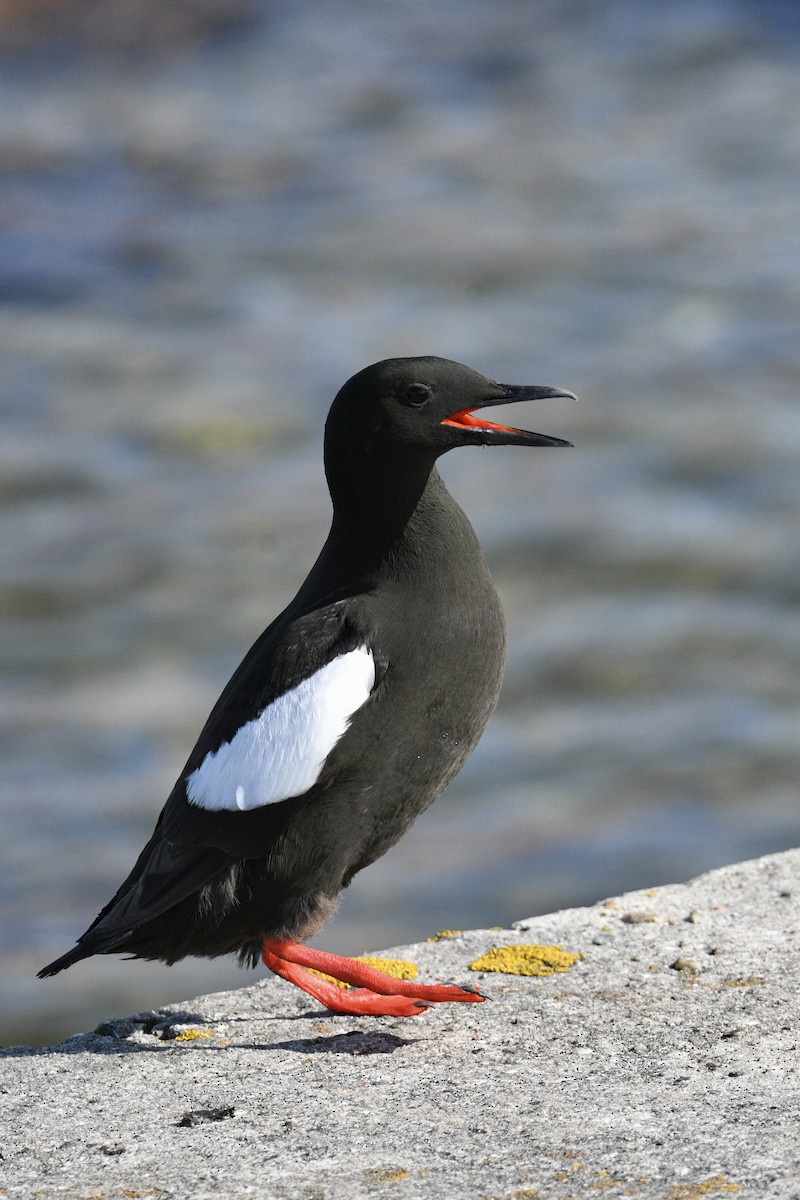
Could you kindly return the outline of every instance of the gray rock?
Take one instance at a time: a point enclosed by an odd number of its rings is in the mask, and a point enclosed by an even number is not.
[[[12,1047],[0,1052],[3,1128],[0,1182],[6,1196],[102,1197],[268,1197],[278,1199],[481,1197],[513,1198],[594,1196],[670,1200],[800,1196],[800,1079],[797,1050],[800,920],[797,885],[800,850],[711,872],[688,884],[663,887],[519,922],[511,929],[470,931],[386,953],[418,963],[421,978],[479,983],[493,1001],[479,1006],[443,1006],[406,1021],[332,1016],[278,979],[116,1021],[51,1048]],[[540,977],[469,972],[469,964],[492,948],[552,944],[581,955],[567,970]]]

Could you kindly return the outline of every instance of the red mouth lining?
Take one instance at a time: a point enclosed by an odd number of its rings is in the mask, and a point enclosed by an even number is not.
[[[453,414],[440,423],[458,428],[478,428],[518,434],[519,430],[476,417],[472,415],[472,410],[465,409]]]

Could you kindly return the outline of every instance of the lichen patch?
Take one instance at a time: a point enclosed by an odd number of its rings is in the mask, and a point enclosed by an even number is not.
[[[526,976],[548,976],[553,974],[566,972],[576,961],[582,957],[580,953],[565,951],[561,945],[550,945],[530,944],[495,947],[469,965],[471,970],[483,972],[495,972]]]

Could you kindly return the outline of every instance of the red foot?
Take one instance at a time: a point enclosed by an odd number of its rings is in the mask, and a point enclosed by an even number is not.
[[[334,1012],[359,1015],[386,1015],[402,1017],[419,1015],[433,1004],[447,1001],[481,1003],[485,998],[477,990],[451,985],[425,985],[397,979],[363,963],[288,940],[264,938],[262,958],[266,966],[276,974],[299,987]],[[311,973],[308,967],[321,971],[344,983],[356,985],[356,991],[347,991]]]

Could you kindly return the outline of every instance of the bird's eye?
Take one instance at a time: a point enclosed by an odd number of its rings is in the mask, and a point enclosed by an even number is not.
[[[408,386],[402,396],[403,402],[414,407],[420,407],[427,403],[431,396],[431,389],[427,385],[416,383]]]

